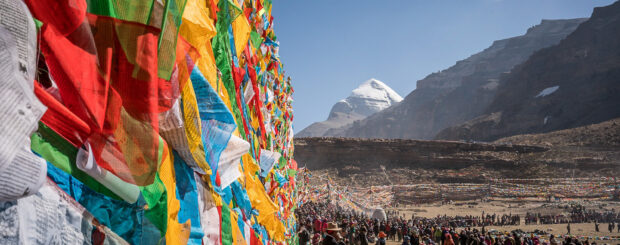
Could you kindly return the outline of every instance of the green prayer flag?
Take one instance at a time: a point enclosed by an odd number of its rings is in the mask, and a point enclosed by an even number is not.
[[[228,93],[233,113],[241,138],[246,138],[243,128],[243,122],[236,100],[236,92],[235,85],[232,73],[233,71],[231,65],[232,56],[230,44],[229,29],[232,21],[230,17],[230,14],[233,8],[229,6],[231,5],[235,6],[228,1],[219,1],[218,7],[221,11],[218,12],[218,20],[216,24],[217,33],[212,42],[212,46],[215,57],[217,67],[218,67],[222,75],[222,81]]]
[[[221,231],[222,245],[232,245],[233,241],[232,232],[231,216],[229,207],[225,204],[221,207]]]
[[[262,44],[264,39],[260,36],[260,34],[255,31],[252,31],[250,35],[251,42],[255,49],[259,49],[261,44]]]
[[[145,210],[145,215],[154,226],[157,227],[160,232],[162,237],[165,235],[167,228],[167,194],[165,186],[157,173],[154,181],[151,185],[140,187],[141,192],[148,206]]]
[[[78,168],[76,164],[76,160],[78,149],[55,132],[43,123],[39,122],[39,126],[37,132],[31,135],[31,149],[47,161],[53,165],[74,177],[83,183],[92,190],[117,200],[123,200],[119,197],[106,187],[90,176]]]

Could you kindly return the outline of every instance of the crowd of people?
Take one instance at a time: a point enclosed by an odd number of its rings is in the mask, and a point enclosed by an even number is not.
[[[581,241],[573,237],[557,238],[552,235],[545,240],[536,235],[517,232],[509,233],[501,233],[494,230],[488,230],[484,226],[495,225],[514,225],[519,224],[521,218],[517,215],[502,215],[490,214],[479,216],[440,216],[433,218],[416,217],[406,218],[389,216],[385,218],[370,217],[361,212],[345,209],[327,201],[306,203],[296,210],[299,223],[299,245],[317,245],[321,244],[328,245],[338,244],[365,245],[372,244],[385,245],[387,240],[392,240],[403,245],[505,245],[573,244],[583,245],[596,243],[588,240]],[[473,227],[481,227],[480,231]]]
[[[584,206],[580,205],[574,205],[570,207],[570,215],[556,214],[558,215],[551,215],[549,214],[545,215],[538,213],[527,213],[525,217],[525,224],[555,224],[578,223],[588,223],[595,222],[612,223],[620,219],[620,212],[615,212],[615,210],[603,212],[599,212],[594,210],[587,210]]]

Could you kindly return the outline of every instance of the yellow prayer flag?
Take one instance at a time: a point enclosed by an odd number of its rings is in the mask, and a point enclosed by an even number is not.
[[[233,245],[247,245],[247,244],[239,227],[237,221],[238,223],[238,215],[235,211],[231,211],[231,221],[232,231]]]
[[[250,25],[246,19],[245,15],[241,14],[232,22],[233,32],[235,44],[235,48],[237,56],[240,57],[246,46],[250,37],[251,29]]]
[[[211,174],[211,170],[206,160],[206,156],[201,136],[201,120],[199,116],[197,102],[192,83],[188,80],[184,85],[181,92],[183,107],[183,114],[185,131],[189,149],[191,152],[195,162],[205,173],[209,175]]]
[[[191,227],[189,219],[185,224],[180,224],[178,221],[178,213],[180,209],[180,201],[176,197],[176,182],[173,163],[173,157],[168,146],[164,142],[163,149],[162,162],[158,173],[166,189],[167,195],[167,211],[168,215],[166,235],[165,235],[166,244],[186,244],[189,238]]]

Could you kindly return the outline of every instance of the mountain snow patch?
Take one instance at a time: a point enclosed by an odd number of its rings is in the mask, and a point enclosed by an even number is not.
[[[352,91],[351,95],[349,97],[363,98],[375,100],[385,101],[389,103],[390,105],[395,102],[400,102],[403,98],[388,86],[384,83],[376,79],[372,78],[373,79],[368,80]]]
[[[536,97],[543,97],[551,94],[555,92],[559,89],[559,86],[552,86],[554,87],[549,87],[542,90]]]
[[[360,86],[353,90],[349,97],[335,104],[330,113],[330,118],[334,113],[357,114],[365,117],[387,108],[403,100],[404,99],[388,86],[379,80],[371,79],[360,85]]]

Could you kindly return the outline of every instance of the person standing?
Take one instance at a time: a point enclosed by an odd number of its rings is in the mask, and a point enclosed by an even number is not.
[[[377,239],[376,245],[386,245],[386,240],[387,234],[386,234],[382,231],[380,231],[378,237],[378,241]]]
[[[445,239],[444,240],[443,245],[455,245],[455,244],[450,233],[446,233],[445,235]]]
[[[558,240],[556,240],[554,235],[552,234],[550,237],[550,245],[559,245],[559,244]]]
[[[307,228],[306,229],[306,224],[302,224],[299,233],[299,244],[302,245],[307,245],[310,241],[310,235]]]
[[[567,234],[570,234],[568,235],[572,234],[570,232],[571,227],[570,226],[570,222],[568,223],[566,229],[567,227]]]
[[[318,217],[314,219],[313,224],[313,229],[314,233],[320,233],[321,231],[321,217]]]
[[[516,245],[522,245],[522,241],[520,235],[516,234],[518,233],[513,233],[513,244]]]
[[[600,225],[596,220],[594,226],[595,224],[595,231],[598,232],[599,232],[599,225]]]
[[[362,227],[359,232],[357,240],[358,240],[359,244],[360,245],[367,245],[369,244],[367,236],[367,232],[365,227]]]
[[[312,245],[320,245],[321,243],[321,237],[320,233],[314,233],[312,240]]]
[[[321,232],[325,233],[328,226],[328,222],[326,218],[323,218],[322,222],[321,223]]]
[[[339,241],[340,236],[339,233],[341,229],[340,228],[339,229],[337,224],[333,222],[328,222],[330,223],[327,223],[326,233],[327,233],[323,240],[322,245],[338,245],[345,244],[341,241]]]
[[[413,245],[419,245],[420,243],[420,238],[418,233],[414,232],[413,232],[411,236],[411,241],[409,242]]]
[[[378,236],[379,232],[379,227],[377,223],[379,222],[377,221],[375,221],[374,225],[373,223],[373,227],[374,235],[377,236]]]
[[[353,224],[351,224],[348,229],[347,236],[349,243],[354,244],[356,230],[356,226]]]
[[[435,230],[433,236],[434,236],[434,240],[437,244],[438,243],[441,241],[442,236],[442,232],[440,228],[439,227],[435,227]]]
[[[405,235],[403,237],[403,241],[401,245],[411,245],[409,236]],[[418,245],[417,243],[416,245]]]

